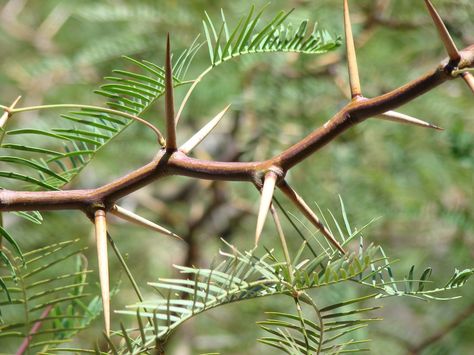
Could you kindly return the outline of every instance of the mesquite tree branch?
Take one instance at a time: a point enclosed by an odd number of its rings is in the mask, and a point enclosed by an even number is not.
[[[257,223],[255,238],[256,246],[261,235],[268,210],[271,209],[285,250],[286,244],[278,219],[271,205],[273,193],[276,186],[282,190],[289,199],[321,232],[326,239],[342,253],[346,252],[303,200],[284,180],[285,176],[290,169],[322,148],[350,128],[369,118],[384,114],[392,119],[427,126],[431,125],[400,114],[387,113],[448,81],[457,77],[463,78],[474,92],[473,76],[468,72],[474,68],[474,44],[459,52],[439,16],[429,0],[425,1],[449,57],[427,74],[383,95],[368,99],[362,95],[349,13],[348,0],[343,0],[347,56],[351,96],[350,101],[323,125],[298,142],[274,157],[263,161],[245,162],[208,161],[191,157],[187,154],[212,130],[224,114],[226,109],[179,149],[176,140],[176,124],[186,101],[204,73],[195,81],[185,98],[176,117],[174,112],[173,83],[169,34],[167,38],[165,68],[165,90],[166,142],[165,147],[160,149],[151,162],[112,182],[98,188],[79,190],[37,192],[0,190],[0,211],[57,210],[80,210],[87,214],[90,219],[94,221],[106,335],[110,335],[110,310],[109,277],[107,255],[107,229],[106,214],[110,212],[132,221],[169,235],[176,235],[149,221],[116,206],[116,201],[149,184],[166,176],[177,175],[199,179],[233,181],[247,181],[261,188],[262,198]],[[14,104],[10,107],[0,106],[5,111],[0,119],[1,128],[13,111]],[[158,136],[160,144],[165,142],[158,129],[140,118],[132,118],[152,128]],[[288,263],[290,256],[286,253]]]
[[[0,211],[55,210],[80,210],[89,213],[95,204],[102,203],[108,211],[117,200],[164,176],[178,175],[211,180],[240,181],[248,181],[253,182],[261,180],[261,176],[272,166],[276,166],[283,170],[283,176],[291,168],[329,143],[349,128],[371,117],[394,109],[412,100],[451,79],[452,66],[445,59],[435,70],[396,89],[386,94],[369,99],[361,97],[349,103],[324,124],[306,137],[280,154],[268,160],[257,162],[230,162],[208,161],[192,158],[180,151],[168,153],[165,149],[161,149],[151,162],[120,178],[115,181],[95,189],[37,192],[0,190]],[[474,45],[460,52],[461,56],[458,68],[462,69],[474,67]]]

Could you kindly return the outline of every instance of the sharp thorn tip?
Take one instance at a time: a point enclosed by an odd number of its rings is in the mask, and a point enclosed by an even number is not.
[[[378,118],[390,121],[407,124],[414,125],[422,127],[435,129],[439,130],[443,130],[440,127],[430,123],[411,116],[394,111],[389,111],[377,116]]]

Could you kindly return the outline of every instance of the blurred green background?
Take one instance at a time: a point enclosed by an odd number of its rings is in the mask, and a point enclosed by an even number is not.
[[[361,227],[374,217],[380,218],[366,232],[366,241],[381,244],[389,255],[400,260],[398,270],[408,270],[412,264],[433,268],[434,280],[448,280],[454,269],[472,267],[474,240],[474,100],[464,82],[457,80],[446,83],[398,110],[443,127],[443,132],[372,119],[354,128],[292,170],[288,179],[307,200],[317,202],[323,210],[338,211],[341,194],[353,224]],[[173,49],[179,54],[201,31],[204,10],[217,19],[222,7],[231,25],[253,5],[262,6],[267,1],[111,1],[10,0],[0,2],[0,104],[8,105],[18,94],[23,96],[19,106],[61,103],[103,104],[103,99],[92,93],[115,68],[128,68],[121,54],[163,65],[166,32],[170,32]],[[247,56],[217,68],[197,88],[179,124],[178,139],[182,142],[230,102],[232,106],[223,124],[205,142],[196,154],[203,158],[252,160],[269,158],[294,143],[326,121],[347,101],[348,86],[343,47],[323,56],[284,54]],[[124,199],[121,204],[186,237],[188,244],[169,240],[113,219],[110,230],[122,251],[127,252],[132,270],[142,285],[174,273],[171,264],[208,265],[221,246],[220,236],[243,249],[252,246],[258,200],[257,190],[247,184],[198,182],[185,178],[167,178],[145,188]],[[422,1],[402,0],[360,0],[350,2],[363,92],[366,97],[380,95],[434,68],[446,56]],[[368,328],[373,354],[469,354],[474,346],[474,315],[421,352],[410,351],[460,316],[473,314],[473,285],[469,284],[458,292],[465,297],[444,304],[397,298],[386,300],[378,314],[386,319]],[[185,355],[216,351],[226,354],[272,354],[274,350],[255,343],[258,327],[253,323],[264,318],[263,310],[283,310],[290,304],[284,299],[275,298],[259,302],[238,303],[200,316],[179,330],[171,341],[170,353]],[[140,125],[133,125],[101,151],[95,159],[67,188],[97,187],[150,161],[158,147],[150,133]],[[91,223],[78,212],[47,212],[41,229],[7,214],[4,222],[25,251],[56,241],[80,237],[84,245],[90,245],[88,256],[91,268],[96,269]],[[307,18],[334,34],[342,34],[342,0],[274,1],[267,7],[267,19],[279,10],[295,8],[292,18],[295,23]],[[474,43],[474,3],[470,0],[438,0],[434,2],[460,48]],[[122,279],[121,290],[113,299],[113,309],[134,302],[134,295],[111,255],[112,283]],[[31,112],[15,116],[15,126],[55,122],[57,112]],[[202,48],[193,62],[186,78],[192,79],[209,65],[207,50]],[[145,115],[154,125],[164,128],[162,100]],[[90,347],[102,323],[98,320],[95,328],[80,334],[77,343]],[[263,244],[270,246],[278,240],[270,222],[263,236]],[[338,292],[355,293],[360,290],[337,289],[321,292],[321,299],[334,297]],[[1,344],[2,351],[14,353],[17,344]],[[175,101],[179,103],[187,89],[177,89]],[[99,291],[92,274],[92,292]]]

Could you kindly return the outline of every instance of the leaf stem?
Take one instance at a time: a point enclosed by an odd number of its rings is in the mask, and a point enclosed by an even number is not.
[[[89,109],[101,112],[108,113],[134,120],[146,126],[152,130],[157,135],[158,141],[161,146],[164,146],[165,142],[164,136],[162,134],[159,129],[149,122],[137,116],[124,112],[108,108],[90,105],[74,104],[52,104],[48,105],[31,106],[13,109],[10,109],[6,106],[0,104],[0,108],[4,109],[9,109],[9,112],[11,115],[17,113],[40,110],[52,109],[69,108]]]
[[[315,312],[319,322],[320,332],[320,336],[318,344],[317,353],[315,354],[320,354],[322,349],[323,340],[324,332],[324,324],[323,319],[321,313],[319,309],[313,300],[306,292],[302,292],[301,294],[305,296],[305,301],[308,301],[313,308]]]
[[[305,325],[304,318],[300,303],[298,297],[294,297],[294,299],[298,316],[300,320],[302,332],[303,334],[306,347],[306,354],[309,355],[309,348],[310,350],[308,336]],[[319,345],[321,344],[321,340],[322,334],[321,335]],[[318,355],[319,353],[319,346],[318,348]]]
[[[140,302],[144,302],[144,299],[142,294],[137,283],[126,262],[112,237],[111,237],[110,233],[107,232],[107,237],[108,241],[118,260],[125,272]],[[150,324],[151,325],[153,325],[153,320],[149,317],[147,317]],[[146,308],[144,308],[144,312],[148,312]]]
[[[44,319],[48,316],[51,311],[53,307],[53,305],[48,305],[44,310],[40,316],[39,320],[33,325],[29,334],[23,341],[18,349],[16,353],[16,355],[23,355],[28,349],[33,335],[37,332],[38,332],[42,325]]]

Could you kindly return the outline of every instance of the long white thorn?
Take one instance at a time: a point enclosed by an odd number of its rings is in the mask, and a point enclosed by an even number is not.
[[[352,98],[354,98],[361,95],[361,89],[357,61],[355,48],[351,24],[348,2],[348,0],[343,0],[344,4],[344,24],[345,32],[346,48],[348,65],[350,86],[351,90],[351,94]]]
[[[105,334],[110,335],[110,302],[109,279],[107,244],[107,232],[106,215],[105,211],[98,209],[94,215],[95,233],[97,249],[99,274],[103,309]]]
[[[411,116],[393,111],[388,111],[376,117],[378,118],[390,121],[414,125],[422,127],[435,129],[438,130],[442,130],[444,129],[440,127],[424,121]]]
[[[159,233],[181,240],[183,240],[181,237],[165,228],[153,222],[152,222],[145,218],[125,209],[125,208],[121,207],[115,204],[109,212],[117,217],[127,221],[146,228]]]
[[[450,59],[454,61],[460,61],[461,57],[457,48],[443,21],[433,5],[430,0],[425,0],[425,5],[426,5],[436,27]]]
[[[265,174],[263,186],[261,190],[261,197],[258,215],[257,220],[256,232],[255,237],[255,246],[257,246],[261,235],[268,211],[270,207],[277,179],[277,175],[272,171],[270,171]]]
[[[179,150],[186,154],[190,152],[207,137],[208,134],[214,129],[224,116],[229,109],[230,105],[228,105],[203,127],[179,148]]]

